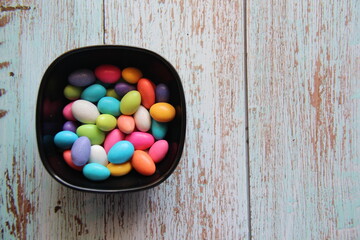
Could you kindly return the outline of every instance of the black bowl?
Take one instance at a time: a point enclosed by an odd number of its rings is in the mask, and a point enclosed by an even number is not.
[[[169,177],[177,166],[180,160],[183,149],[185,139],[186,121],[186,110],[184,94],[180,78],[172,65],[162,57],[155,53],[148,50],[134,47],[124,46],[93,46],[72,50],[66,53],[57,58],[48,68],[43,77],[39,88],[36,112],[36,128],[38,147],[41,159],[44,166],[51,176],[64,185],[74,189],[93,192],[123,192],[143,190],[153,187],[159,184]],[[65,119],[62,114],[62,110],[65,105],[71,102],[64,97],[63,92],[64,87],[68,84],[67,77],[73,71],[82,68],[87,68],[92,69],[102,64],[114,64],[122,69],[126,67],[135,67],[140,69],[143,73],[145,77],[151,80],[156,84],[163,83],[169,87],[170,91],[170,103],[176,108],[176,115],[174,120],[168,124],[168,132],[165,138],[169,144],[169,150],[163,161],[157,164],[157,169],[154,175],[150,176],[143,176],[137,173],[133,170],[127,175],[120,177],[111,177],[104,181],[98,182],[91,181],[85,178],[81,172],[74,170],[68,166],[62,157],[62,151],[54,146],[53,139],[56,133],[62,130]]]

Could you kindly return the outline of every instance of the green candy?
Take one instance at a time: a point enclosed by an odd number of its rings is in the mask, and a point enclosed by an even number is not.
[[[122,114],[127,115],[131,115],[135,113],[139,107],[141,103],[141,96],[139,92],[135,90],[128,92],[122,99],[120,105],[120,110]]]
[[[114,89],[108,89],[106,95],[107,96],[109,96],[115,98],[119,100],[121,100],[119,96],[115,91]]]
[[[64,95],[67,99],[71,100],[75,100],[80,98],[82,92],[82,88],[81,87],[77,87],[72,85],[67,85],[64,89]]]
[[[109,114],[102,114],[98,116],[96,121],[96,125],[100,130],[104,131],[108,131],[112,130],[116,127],[117,123],[117,121],[115,117]]]
[[[104,141],[105,137],[105,133],[99,129],[96,125],[92,124],[86,124],[82,125],[77,128],[76,133],[79,137],[84,136],[88,137],[90,139],[91,145],[101,145]]]

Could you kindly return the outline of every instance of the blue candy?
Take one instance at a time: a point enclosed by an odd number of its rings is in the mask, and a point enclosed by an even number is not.
[[[156,140],[164,139],[164,138],[167,132],[168,126],[169,125],[165,122],[159,122],[153,119],[152,118],[151,129],[152,134]]]
[[[106,88],[99,84],[94,84],[84,89],[84,90],[81,95],[81,98],[88,101],[92,102],[96,102],[106,95]]]
[[[120,101],[113,97],[105,96],[107,97],[102,97],[99,101],[97,105],[99,112],[103,113],[104,114],[108,114],[112,115],[116,117],[120,115]]]
[[[57,133],[54,138],[54,142],[57,147],[64,149],[70,149],[73,144],[78,138],[78,137],[74,132],[70,131],[61,131]]]
[[[108,153],[108,161],[115,164],[120,164],[128,161],[132,156],[134,152],[134,148],[133,144],[128,141],[124,140],[118,142],[111,147]]]
[[[86,164],[83,169],[83,175],[87,178],[93,181],[101,181],[107,179],[110,175],[110,170],[106,167],[98,163],[88,163],[90,164]]]

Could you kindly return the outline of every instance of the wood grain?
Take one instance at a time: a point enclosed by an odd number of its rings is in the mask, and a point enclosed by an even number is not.
[[[106,44],[122,44],[142,47],[157,52],[173,64],[181,77],[185,93],[187,108],[187,139],[182,159],[173,176],[160,186],[146,193],[139,193],[122,196],[110,196],[106,202],[115,202],[115,214],[112,206],[107,206],[107,223],[112,223],[115,217],[119,222],[107,236],[113,238],[121,234],[126,239],[248,239],[246,161],[244,91],[243,48],[243,12],[242,3],[238,1],[131,1],[114,1],[107,0],[105,8]],[[136,216],[138,221],[118,216],[119,211],[124,216]]]
[[[250,170],[252,235],[253,239],[360,239],[360,150],[359,146],[360,140],[360,104],[358,95],[360,87],[360,40],[358,31],[360,22],[360,1],[288,1],[274,0],[265,2],[248,0],[247,14],[249,114],[250,148]]]
[[[1,226],[0,239],[359,239],[360,235],[360,78],[360,5],[358,1],[315,1],[247,0],[245,10],[242,1],[184,1],[116,0],[90,1],[0,0],[0,221]],[[123,194],[97,194],[78,192],[64,187],[51,178],[41,164],[37,150],[35,132],[35,108],[37,91],[42,75],[48,66],[57,56],[73,48],[104,43],[137,46],[157,52],[173,64],[182,79],[187,105],[187,139],[182,159],[173,176],[157,187],[143,192]],[[250,178],[247,177],[245,84],[248,91],[249,149]],[[250,187],[251,220],[248,217],[248,183]],[[243,40],[247,31],[247,60]],[[246,9],[246,33],[243,20]]]
[[[85,208],[74,209],[74,204],[78,202],[78,206],[88,206],[82,202],[85,198],[78,197],[78,193],[66,189],[52,179],[42,166],[37,149],[35,133],[35,107],[38,88],[42,75],[47,67],[57,56],[70,49],[86,45],[101,44],[103,40],[102,11],[102,5],[97,1],[32,1],[1,1],[0,48],[0,86],[3,93],[0,97],[1,116],[0,121],[1,130],[0,139],[0,209],[1,239],[75,239],[78,234],[86,231],[81,219]],[[62,207],[55,211],[57,205]],[[60,213],[65,212],[65,217]],[[68,205],[73,206],[66,209]]]

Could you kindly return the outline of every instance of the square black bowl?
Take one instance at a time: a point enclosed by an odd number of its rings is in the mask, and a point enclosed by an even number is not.
[[[94,46],[75,49],[65,53],[56,59],[48,68],[44,74],[39,88],[36,109],[36,129],[38,148],[41,160],[48,173],[59,182],[68,187],[75,189],[84,191],[110,193],[111,192],[122,192],[137,191],[151,188],[161,183],[171,175],[179,163],[182,153],[185,139],[186,123],[186,109],[184,93],[180,78],[173,66],[161,56],[151,51],[140,48],[125,46],[101,45],[103,46]],[[65,119],[62,114],[63,107],[70,102],[63,96],[63,89],[68,83],[67,78],[69,74],[75,70],[82,68],[94,69],[101,64],[111,64],[117,66],[121,69],[128,67],[135,67],[141,70],[146,78],[152,80],[155,84],[164,83],[169,87],[170,93],[170,103],[176,108],[176,115],[174,120],[169,123],[167,134],[165,138],[169,144],[169,150],[166,156],[161,162],[156,165],[157,169],[154,175],[150,176],[143,176],[137,173],[133,170],[127,175],[120,177],[111,177],[104,181],[100,182],[91,181],[85,178],[81,172],[74,170],[67,165],[62,156],[62,151],[57,148],[54,144],[53,139],[56,133],[62,130]]]

